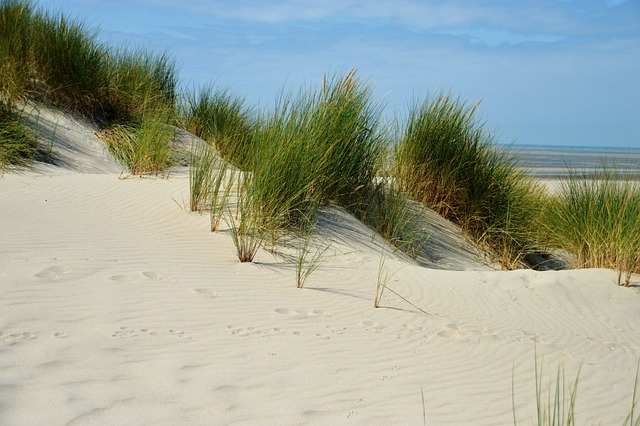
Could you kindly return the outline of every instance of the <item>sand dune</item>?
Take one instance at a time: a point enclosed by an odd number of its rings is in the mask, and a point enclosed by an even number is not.
[[[544,361],[543,380],[555,377],[557,361],[562,359],[569,384],[582,365],[576,407],[578,424],[621,424],[630,409],[636,368],[640,352],[640,295],[637,287],[616,287],[616,273],[606,270],[496,272],[448,225],[437,222],[429,253],[419,264],[387,251],[386,268],[395,274],[388,285],[410,303],[387,291],[379,309],[372,308],[380,257],[386,244],[341,210],[323,210],[318,231],[332,242],[322,264],[302,289],[296,289],[294,266],[263,250],[252,264],[238,264],[228,231],[210,233],[208,217],[187,212],[189,190],[187,169],[175,169],[168,178],[122,178],[119,167],[100,150],[87,124],[51,111],[52,121],[61,120],[52,148],[68,159],[56,165],[40,165],[33,171],[3,174],[0,184],[0,423],[13,425],[54,424],[355,424],[423,424],[423,409],[430,425],[483,424],[512,424],[512,377],[517,418],[525,425],[535,422],[534,349]]]

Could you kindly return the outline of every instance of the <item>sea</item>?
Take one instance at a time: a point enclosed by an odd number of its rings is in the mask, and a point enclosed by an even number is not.
[[[575,146],[526,145],[499,146],[500,148],[507,150],[523,168],[526,175],[543,178],[556,178],[566,176],[572,173],[585,174],[590,175],[604,168],[617,174],[627,176],[633,179],[640,179],[640,148],[585,147]]]

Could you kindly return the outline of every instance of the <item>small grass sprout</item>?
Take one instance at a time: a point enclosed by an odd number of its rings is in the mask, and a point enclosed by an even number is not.
[[[215,154],[213,150],[207,143],[198,141],[192,145],[190,153],[191,153],[189,164],[190,207],[190,211],[201,211],[209,202],[208,197],[211,191],[213,170],[215,163]]]
[[[314,227],[310,225],[309,229],[305,230],[302,240],[302,244],[297,248],[297,253],[295,258],[296,274],[296,287],[302,289],[306,281],[313,272],[320,266],[322,258],[330,246],[326,241],[322,242],[314,247],[312,247],[313,243],[313,233]]]
[[[251,179],[244,178],[239,184],[237,204],[235,215],[229,209],[224,219],[228,224],[233,243],[236,251],[236,255],[241,263],[252,262],[264,240],[264,230],[261,226],[259,218],[250,198],[251,193],[242,187],[251,185]]]
[[[536,418],[538,426],[570,426],[576,424],[575,415],[575,404],[581,366],[578,370],[574,383],[567,390],[563,364],[559,361],[554,381],[550,379],[546,392],[543,388],[543,359],[538,365],[537,349],[534,353],[535,365]],[[513,417],[514,425],[518,424],[515,409],[514,383],[512,379],[512,397]]]
[[[238,171],[234,166],[225,160],[219,157],[214,157],[213,173],[210,184],[209,206],[210,214],[210,229],[212,233],[217,230],[220,222],[223,217],[224,213],[228,208],[229,201],[232,193],[232,188],[237,179]]]

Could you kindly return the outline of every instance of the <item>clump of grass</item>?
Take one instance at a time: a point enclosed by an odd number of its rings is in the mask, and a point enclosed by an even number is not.
[[[575,404],[580,372],[579,368],[573,385],[567,389],[565,380],[564,369],[562,363],[558,363],[555,381],[550,380],[546,392],[546,398],[542,383],[543,367],[543,361],[538,366],[537,353],[536,351],[535,360],[535,381],[536,403],[537,425],[540,426],[563,425],[570,426],[576,424],[575,415]],[[517,422],[515,408],[515,399],[512,381],[512,398],[514,426]]]
[[[575,256],[574,266],[580,268],[610,268],[618,271],[618,284],[629,286],[632,273],[640,273],[640,185],[636,182],[623,180],[612,170],[604,169],[593,174],[573,172],[563,181],[559,192],[550,199],[545,212],[545,233],[550,246],[568,251]]]
[[[99,135],[111,152],[118,160],[129,168],[131,173],[135,175],[151,174],[156,175],[163,174],[171,163],[172,153],[171,143],[175,135],[175,128],[169,124],[170,112],[152,109],[144,113],[138,125],[124,124],[116,124],[102,131]]]
[[[215,163],[210,191],[210,228],[211,232],[216,231],[223,216],[224,212],[228,207],[231,194],[231,189],[237,179],[238,171],[235,167],[225,160],[218,157],[214,159]]]
[[[36,157],[39,147],[34,134],[19,118],[12,116],[0,117],[0,170],[10,166],[23,166],[27,164]]]
[[[113,48],[109,53],[105,66],[108,77],[107,95],[104,100],[104,115],[108,120],[117,122],[134,123],[151,109],[166,110],[173,110],[177,108],[177,87],[178,83],[177,72],[177,66],[174,60],[166,53],[159,53],[146,49]]]
[[[215,164],[216,155],[209,145],[205,143],[200,143],[191,147],[191,156],[189,164],[190,200],[190,211],[201,211],[207,203],[208,204],[212,186],[212,180]]]
[[[383,293],[387,290],[420,312],[426,315],[431,315],[426,311],[419,307],[396,291],[390,288],[388,284],[393,277],[400,270],[396,270],[391,275],[385,265],[387,258],[383,250],[380,260],[378,270],[378,274],[375,297],[374,300],[374,307],[379,308]]]
[[[309,226],[307,230],[305,230],[302,240],[302,244],[298,248],[295,260],[296,272],[296,288],[302,288],[311,274],[320,266],[321,261],[329,246],[325,241],[321,243],[314,248],[312,248],[313,242],[313,226]]]
[[[251,194],[243,189],[244,186],[252,184],[249,179],[239,185],[237,208],[235,218],[230,209],[225,219],[229,227],[233,242],[236,250],[236,254],[240,262],[252,262],[257,252],[264,240],[264,228],[261,227],[261,222],[257,212],[253,207],[249,198]]]
[[[517,164],[507,153],[496,148],[493,135],[475,117],[478,105],[470,105],[449,95],[440,95],[414,105],[410,111],[408,121],[397,146],[395,162],[395,174],[403,189],[416,199],[458,225],[495,256],[505,269],[519,266],[525,254],[536,244],[532,233],[539,209],[542,191],[532,182],[525,179]]]
[[[111,48],[97,40],[97,32],[79,19],[41,9],[35,9],[32,2],[27,0],[1,0],[0,9],[0,116],[5,117],[13,113],[18,102],[29,100],[47,102],[59,107],[76,111],[105,125],[114,124],[138,130],[138,138],[145,144],[144,137],[163,131],[153,125],[154,121],[164,121],[168,112],[176,109],[176,97],[177,73],[175,64],[169,56],[148,51]],[[162,149],[156,153],[146,155],[142,163],[146,163],[153,157],[160,162],[165,153]],[[141,169],[163,169],[167,164],[150,166],[144,164]],[[124,152],[119,158],[127,156]]]
[[[232,94],[228,89],[221,89],[217,90],[210,84],[201,88],[196,91],[187,95],[187,101],[182,112],[182,119],[187,130],[213,145],[221,156],[242,169],[248,169],[249,157],[251,150],[255,125],[252,113],[245,103],[243,98]]]
[[[379,130],[379,108],[371,102],[371,89],[357,78],[354,70],[345,75],[324,79],[320,87],[303,89],[296,95],[290,93],[281,98],[272,114],[260,120],[261,124],[255,136],[250,168],[253,174],[254,206],[263,213],[263,217],[276,218],[281,227],[300,226],[306,217],[314,217],[317,206],[331,202],[346,206],[354,205],[360,192],[372,185],[383,149],[383,142]]]
[[[31,76],[32,60],[32,50],[31,24],[33,17],[33,11],[30,3],[17,0],[3,0],[0,4],[0,116],[3,120],[7,120],[15,103],[24,96]]]
[[[42,82],[45,92],[37,94],[45,97],[55,105],[60,106],[91,115],[99,112],[100,100],[105,98],[109,76],[105,62],[107,56],[107,48],[97,41],[97,32],[89,28],[79,19],[40,10],[33,17],[32,40],[36,49],[36,61],[37,79]]]
[[[386,258],[383,251],[380,260],[378,270],[377,282],[375,295],[374,302],[374,307],[379,308],[383,293],[387,287],[389,282],[394,274],[390,274],[387,268],[385,268]]]
[[[537,350],[534,355],[535,359],[535,376],[536,410],[537,425],[542,426],[559,425],[576,425],[576,420],[575,405],[581,366],[579,368],[573,385],[567,390],[563,366],[562,362],[558,364],[555,380],[549,380],[545,398],[542,382],[543,366],[543,361],[538,367]],[[640,371],[640,360],[639,360],[634,381],[634,385],[630,410],[623,422],[623,426],[640,426],[640,418],[635,418],[635,411],[638,401],[637,395],[638,383],[638,379]],[[516,426],[517,420],[515,408],[515,387],[512,376],[512,399],[513,421]]]
[[[368,192],[366,200],[366,208],[358,213],[361,220],[366,224],[372,227],[389,243],[414,259],[418,257],[429,240],[429,235],[426,229],[427,223],[419,205],[409,197],[407,193],[403,192],[394,181],[382,180],[375,183]]]
[[[200,212],[209,208],[210,218],[210,229],[213,233],[218,229],[220,221],[228,211],[231,189],[236,180],[238,172],[236,168],[218,155],[214,148],[204,141],[200,141],[191,148],[191,158],[189,166],[190,190],[190,210]]]

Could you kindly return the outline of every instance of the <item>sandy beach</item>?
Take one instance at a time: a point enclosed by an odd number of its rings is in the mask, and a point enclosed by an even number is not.
[[[301,424],[404,425],[513,425],[512,395],[519,424],[534,424],[536,419],[535,352],[544,386],[554,386],[558,362],[563,363],[568,387],[580,369],[576,407],[576,424],[621,424],[630,411],[640,350],[640,281],[636,275],[630,288],[616,286],[617,272],[603,269],[536,272],[531,270],[503,271],[492,269],[452,226],[435,220],[427,257],[416,262],[393,251],[372,231],[339,209],[324,209],[317,231],[330,245],[319,268],[310,276],[303,290],[295,287],[295,266],[262,249],[253,263],[239,264],[227,229],[209,233],[209,216],[188,212],[189,182],[188,168],[173,168],[167,178],[132,178],[106,153],[89,122],[43,109],[35,124],[48,136],[59,165],[36,165],[33,170],[5,171],[0,181],[0,425],[146,424],[151,425],[297,425]],[[385,265],[392,277],[379,309],[373,307],[381,254],[388,256]]]

